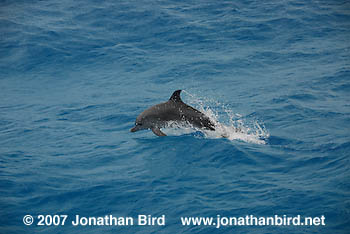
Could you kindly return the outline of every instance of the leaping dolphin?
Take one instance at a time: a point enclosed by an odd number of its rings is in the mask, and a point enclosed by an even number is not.
[[[153,106],[149,108],[144,111],[136,118],[135,125],[130,131],[133,132],[144,129],[151,129],[154,134],[158,136],[166,136],[166,134],[161,131],[160,128],[168,127],[170,123],[174,122],[180,125],[184,125],[189,124],[195,127],[202,129],[210,130],[215,131],[215,124],[205,115],[201,112],[183,102],[180,97],[181,90],[176,90],[167,102],[161,103]]]

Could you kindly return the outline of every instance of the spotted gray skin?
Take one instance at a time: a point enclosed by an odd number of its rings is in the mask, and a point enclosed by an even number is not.
[[[162,128],[167,127],[169,122],[175,122],[181,125],[182,124],[186,125],[188,123],[197,128],[215,131],[215,124],[205,115],[199,111],[183,102],[180,97],[181,90],[176,90],[167,102],[161,103],[153,106],[147,109],[140,114],[135,121],[135,126],[129,131],[134,132],[140,130],[147,129],[151,129],[153,133],[159,136],[167,136],[159,129]]]

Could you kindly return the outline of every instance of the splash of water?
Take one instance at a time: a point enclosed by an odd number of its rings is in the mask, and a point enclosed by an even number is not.
[[[169,135],[174,135],[189,134],[198,131],[202,132],[206,138],[226,138],[232,141],[236,140],[240,140],[245,142],[259,144],[266,144],[266,139],[270,136],[264,125],[256,120],[250,120],[246,118],[239,114],[234,113],[233,111],[226,106],[216,101],[210,100],[206,98],[200,98],[186,91],[182,91],[189,97],[188,104],[192,105],[209,117],[212,122],[217,126],[215,131],[196,129],[189,125],[180,126],[173,123],[171,125],[172,128],[169,128],[165,130]],[[208,103],[213,103],[210,108]]]

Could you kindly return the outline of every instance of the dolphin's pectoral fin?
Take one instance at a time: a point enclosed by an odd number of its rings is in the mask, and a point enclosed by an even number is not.
[[[168,136],[166,134],[161,131],[158,127],[154,127],[150,129],[152,130],[152,131],[155,135],[160,136]]]

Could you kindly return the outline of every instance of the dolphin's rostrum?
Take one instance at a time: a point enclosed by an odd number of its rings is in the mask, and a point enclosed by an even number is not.
[[[144,129],[151,129],[153,133],[159,136],[167,136],[159,129],[169,126],[169,123],[175,123],[179,125],[184,125],[189,124],[197,128],[209,130],[215,130],[215,124],[205,115],[201,112],[183,102],[180,97],[181,90],[176,90],[167,102],[161,103],[153,106],[147,109],[140,114],[135,121],[135,126],[129,131],[134,132]]]

